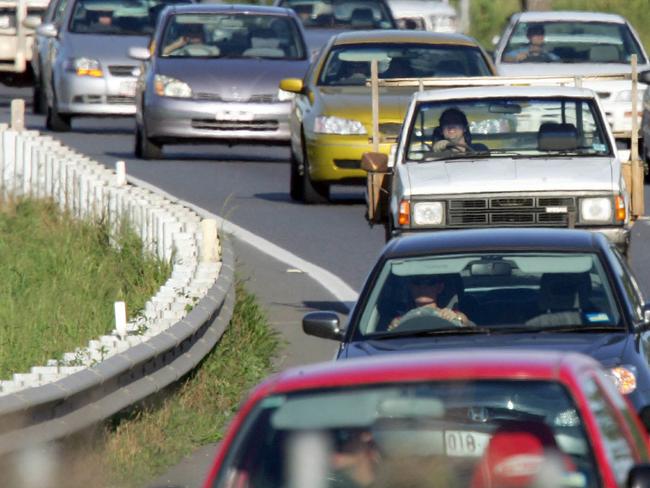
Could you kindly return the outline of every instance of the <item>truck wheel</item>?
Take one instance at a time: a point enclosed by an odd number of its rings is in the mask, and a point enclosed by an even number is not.
[[[71,130],[71,116],[69,115],[59,113],[56,104],[56,97],[53,101],[52,106],[47,106],[46,124],[46,128],[53,131],[60,132],[66,132]]]
[[[330,188],[328,183],[322,182],[313,182],[309,175],[309,167],[308,160],[305,153],[304,160],[304,171],[302,176],[303,202],[307,204],[323,204],[329,202],[329,192]]]
[[[47,101],[45,99],[44,94],[41,88],[38,84],[35,84],[33,88],[32,107],[32,113],[41,115],[45,113],[45,109],[47,105]]]
[[[140,126],[136,124],[136,147],[135,152],[136,156],[146,160],[155,159],[162,159],[162,144],[157,144],[147,137],[145,126]]]
[[[300,174],[298,166],[298,162],[292,150],[291,152],[290,161],[290,196],[292,200],[297,201],[303,201],[304,197],[304,193],[303,180]]]

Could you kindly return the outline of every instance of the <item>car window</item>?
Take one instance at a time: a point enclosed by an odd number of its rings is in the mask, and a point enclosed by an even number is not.
[[[600,330],[604,327],[622,328],[620,315],[608,278],[597,254],[586,253],[524,252],[489,252],[392,259],[385,262],[364,302],[354,332],[354,339],[454,332],[478,333],[485,331]]]
[[[122,0],[76,0],[70,20],[69,25],[70,32],[81,34],[132,35],[149,35],[153,33],[161,8],[169,4],[168,0],[163,1],[153,0],[133,0],[127,3]],[[178,3],[186,3],[185,0]]]
[[[66,8],[68,4],[68,0],[61,0],[54,3],[55,7],[52,13],[51,20],[58,28],[62,23]]]
[[[517,23],[503,52],[502,63],[527,61],[525,58],[517,57],[518,54],[527,50],[530,42],[529,35],[531,26],[539,29],[543,34],[545,52],[550,53],[554,56],[543,62],[572,63],[629,63],[632,54],[637,54],[639,63],[647,63],[641,48],[636,40],[627,24],[599,22],[561,21],[525,22]]]
[[[635,321],[640,323],[644,318],[644,305],[645,301],[640,288],[632,272],[618,250],[613,245],[612,248],[613,253],[616,258],[612,268],[614,272],[623,284],[628,301],[632,305]]]
[[[443,138],[440,120],[443,113],[450,109],[460,111],[467,121],[465,131],[470,143],[479,145],[484,157],[523,156],[530,158],[537,157],[547,159],[550,154],[572,155],[576,157],[613,156],[613,150],[609,142],[605,124],[593,100],[563,97],[523,98],[501,96],[497,98],[464,99],[417,103],[406,149],[406,161],[424,161],[448,158],[450,151],[438,151],[435,143]],[[455,154],[461,158],[474,152]]]
[[[319,77],[318,85],[364,85],[370,74],[370,61],[374,59],[378,60],[378,76],[383,79],[464,76],[488,76],[492,74],[481,51],[476,47],[439,44],[409,44],[403,43],[385,44],[374,43],[370,44],[342,45],[333,47],[328,54]]]
[[[604,450],[619,486],[624,487],[630,469],[635,463],[633,450],[624,434],[618,419],[601,388],[605,384],[612,381],[604,378],[600,385],[592,378],[582,378],[582,384],[590,409],[595,417],[601,434]]]
[[[373,0],[283,0],[279,5],[293,9],[297,14],[306,28],[345,29],[390,29],[396,27],[385,2]]]
[[[560,384],[550,381],[511,381],[484,380],[399,383],[368,387],[315,390],[266,398],[249,415],[228,453],[214,486],[221,488],[244,486],[251,488],[324,487],[364,486],[362,479],[376,487],[431,486],[431,480],[436,480],[440,486],[542,486],[535,483],[544,477],[543,486],[566,486],[587,487],[598,486],[592,451],[586,437],[581,416],[567,390]],[[519,469],[524,458],[527,463],[528,470]]]
[[[209,57],[287,59],[304,59],[306,55],[298,25],[288,16],[247,14],[212,14],[203,13],[199,14],[176,14],[169,18],[162,36],[160,53],[162,57]]]

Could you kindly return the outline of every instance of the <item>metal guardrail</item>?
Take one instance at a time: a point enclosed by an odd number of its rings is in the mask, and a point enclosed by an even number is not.
[[[55,199],[62,208],[80,219],[103,218],[115,229],[125,217],[139,233],[146,248],[173,265],[172,276],[145,308],[144,319],[150,324],[142,334],[143,316],[134,322],[123,336],[116,331],[91,343],[85,351],[89,363],[80,368],[56,364],[35,368],[30,374],[14,375],[14,382],[1,382],[4,387],[0,397],[0,454],[5,454],[71,435],[109,418],[175,382],[193,369],[217,344],[231,318],[235,300],[233,251],[227,238],[220,238],[220,263],[214,262],[218,244],[206,239],[212,227],[191,210],[152,192],[127,183],[126,175],[108,170],[102,165],[63,146],[59,142],[34,131],[22,131],[20,112],[12,107],[12,114],[16,112],[15,131],[0,123],[0,194],[5,198],[11,196]],[[110,354],[97,360],[95,346],[104,348],[107,343],[114,346]],[[37,386],[18,383],[30,380]]]

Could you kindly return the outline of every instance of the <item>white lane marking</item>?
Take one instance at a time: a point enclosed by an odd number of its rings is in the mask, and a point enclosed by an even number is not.
[[[186,206],[205,218],[216,219],[218,227],[251,245],[260,251],[292,267],[302,271],[316,281],[341,302],[350,310],[358,298],[358,293],[340,278],[327,270],[307,261],[267,240],[225,219],[189,202],[183,200],[145,181],[127,174],[127,179],[137,185],[163,195],[170,200]]]

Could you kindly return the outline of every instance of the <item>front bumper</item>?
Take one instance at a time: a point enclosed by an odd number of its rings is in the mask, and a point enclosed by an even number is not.
[[[582,227],[576,227],[576,229],[587,230],[604,234],[618,249],[624,253],[626,253],[629,246],[630,238],[630,227]],[[418,233],[456,229],[455,227],[444,227],[431,227],[427,228],[423,227],[415,228],[395,228],[391,231],[392,236],[414,234]]]
[[[361,136],[315,134],[305,141],[310,178],[313,181],[326,181],[333,182],[347,180],[354,180],[365,179],[367,174],[361,167],[361,160],[364,153],[373,151],[373,147],[367,135]],[[389,154],[393,142],[387,142],[379,144],[379,152]]]
[[[135,77],[117,77],[108,75],[100,78],[85,76],[79,76],[72,72],[65,72],[60,77],[56,93],[58,110],[62,113],[73,115],[133,115],[135,111]]]
[[[148,136],[163,142],[188,142],[196,140],[235,140],[285,142],[290,141],[289,115],[291,102],[258,103],[210,101],[164,97],[149,95],[146,99],[143,118]]]

